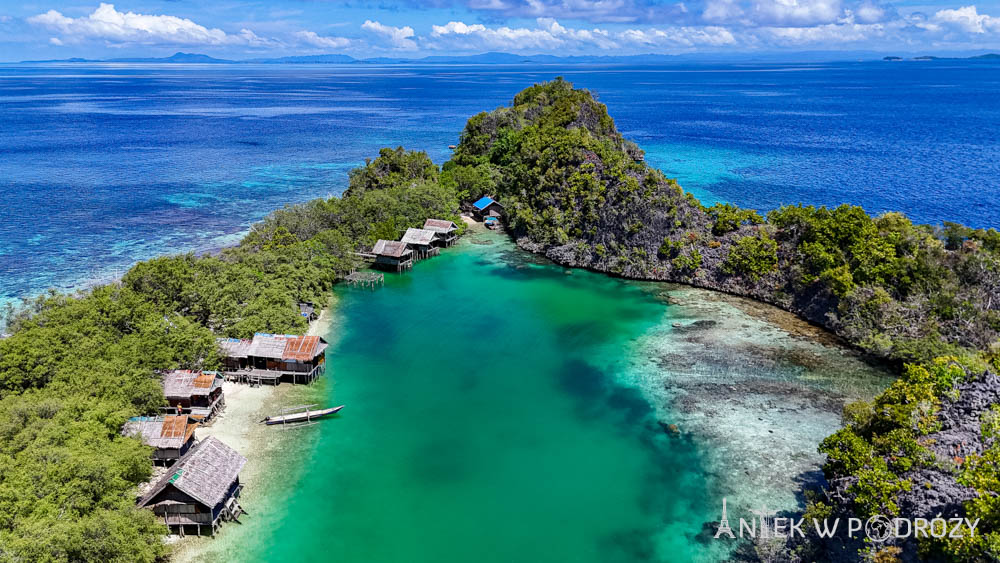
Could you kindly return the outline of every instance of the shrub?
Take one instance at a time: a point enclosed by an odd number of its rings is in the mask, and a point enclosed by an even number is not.
[[[702,261],[702,257],[700,253],[697,249],[692,249],[689,254],[682,254],[673,259],[671,262],[674,268],[681,271],[690,272],[698,269],[701,265]]]
[[[757,236],[743,237],[737,240],[726,259],[722,269],[727,273],[744,275],[755,281],[774,270],[777,266],[777,242],[763,233]]]
[[[707,209],[713,220],[712,233],[718,236],[737,230],[743,225],[748,224],[754,225],[763,223],[764,219],[754,210],[750,209],[742,209],[728,203],[718,203]]]

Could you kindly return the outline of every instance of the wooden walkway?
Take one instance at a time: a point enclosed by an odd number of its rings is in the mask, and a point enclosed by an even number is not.
[[[309,372],[287,371],[255,369],[248,369],[224,372],[224,376],[226,380],[240,383],[246,383],[252,386],[259,386],[265,383],[272,385],[278,385],[283,377],[290,376],[292,384],[307,384],[311,383],[325,373],[325,364],[321,364]]]

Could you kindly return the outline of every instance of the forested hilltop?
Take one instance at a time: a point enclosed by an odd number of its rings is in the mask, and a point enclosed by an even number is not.
[[[149,511],[135,508],[136,486],[151,475],[150,449],[137,439],[119,436],[122,424],[131,416],[157,413],[166,403],[155,370],[183,368],[210,369],[220,365],[215,336],[249,337],[255,332],[302,333],[307,327],[296,306],[301,300],[327,304],[332,284],[356,266],[353,253],[380,238],[398,239],[407,227],[420,227],[428,217],[454,219],[460,226],[458,194],[438,182],[439,170],[424,153],[384,149],[378,158],[351,172],[349,191],[342,197],[279,210],[253,228],[240,244],[215,256],[176,255],[138,263],[118,282],[75,295],[53,294],[39,298],[20,311],[7,311],[9,337],[0,339],[0,561],[84,561],[151,562],[169,555],[163,540],[168,530]]]
[[[1000,232],[968,229],[948,222],[943,229],[913,224],[898,212],[871,218],[859,207],[845,205],[832,209],[793,205],[768,212],[766,216],[725,203],[706,208],[674,182],[642,162],[642,150],[619,134],[606,109],[586,91],[573,89],[570,83],[560,80],[527,88],[514,98],[513,105],[471,117],[451,161],[443,166],[456,177],[467,178],[472,197],[492,191],[506,207],[508,229],[521,246],[567,266],[584,267],[630,278],[674,281],[753,297],[792,311],[827,328],[876,356],[905,360],[922,360],[946,353],[987,349],[1000,343]]]
[[[490,192],[506,206],[508,230],[520,246],[567,266],[582,267],[630,278],[679,282],[747,296],[779,306],[827,328],[867,352],[900,364],[902,376],[872,403],[851,404],[845,411],[846,427],[822,443],[830,489],[809,503],[808,517],[882,515],[933,518],[938,515],[981,518],[975,539],[913,540],[882,545],[823,543],[814,537],[775,553],[775,546],[756,546],[771,558],[808,561],[879,556],[879,561],[934,559],[971,561],[1000,558],[1000,443],[1000,382],[1000,233],[947,223],[941,228],[914,224],[897,212],[872,218],[859,207],[787,206],[765,214],[727,204],[704,207],[673,180],[644,164],[641,149],[620,135],[606,109],[589,93],[559,79],[522,90],[509,106],[470,118],[452,160],[442,167],[473,197]]]

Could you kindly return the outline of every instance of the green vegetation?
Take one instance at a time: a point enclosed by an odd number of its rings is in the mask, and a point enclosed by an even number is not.
[[[778,244],[763,232],[759,235],[742,237],[738,239],[731,249],[721,269],[728,274],[742,274],[755,281],[759,280],[765,275],[771,272],[776,268],[778,260],[777,253]]]
[[[407,227],[421,226],[428,216],[457,220],[458,196],[454,188],[439,184],[437,167],[422,153],[384,149],[377,158],[350,174],[350,187],[344,197],[284,208],[255,226],[239,245],[214,256],[179,255],[138,263],[117,283],[72,296],[53,294],[38,298],[19,311],[7,311],[9,336],[0,343],[0,561],[155,561],[167,555],[161,539],[167,530],[149,512],[134,508],[135,486],[151,476],[150,450],[135,439],[120,437],[119,430],[129,416],[155,413],[165,400],[154,370],[218,367],[216,336],[250,337],[254,332],[303,332],[307,325],[295,306],[300,300],[325,304],[334,281],[355,267],[354,250],[369,248],[377,237],[397,239]]]
[[[712,227],[712,234],[719,236],[738,230],[742,225],[757,225],[763,223],[764,219],[754,210],[742,209],[728,203],[718,203],[706,210],[714,220]]]
[[[823,441],[819,449],[829,457],[824,469],[828,479],[850,479],[853,483],[846,489],[852,498],[851,512],[864,519],[876,514],[899,515],[899,496],[919,484],[929,490],[934,488],[929,478],[971,488],[977,496],[964,504],[966,515],[970,520],[981,519],[974,535],[966,529],[965,537],[921,538],[919,547],[922,558],[956,561],[993,560],[1000,554],[1000,443],[996,439],[998,405],[985,405],[980,417],[981,441],[987,446],[981,455],[958,456],[958,445],[938,443],[937,433],[943,428],[940,413],[945,403],[961,401],[964,386],[997,376],[989,370],[1000,371],[1000,359],[994,359],[990,366],[977,357],[943,357],[921,365],[907,365],[899,378],[872,403],[854,403],[845,408],[845,427]],[[962,411],[975,413],[982,398],[972,397],[968,403],[963,403]],[[961,447],[973,446],[962,440]]]

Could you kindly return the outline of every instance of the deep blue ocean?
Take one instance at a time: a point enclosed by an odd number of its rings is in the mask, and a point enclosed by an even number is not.
[[[763,210],[795,202],[831,206],[846,202],[860,204],[870,212],[902,211],[918,222],[958,221],[977,227],[1000,226],[1000,63],[940,61],[932,62],[659,67],[561,66],[440,67],[187,65],[0,65],[0,302],[52,288],[72,289],[119,273],[136,261],[165,253],[208,250],[235,243],[251,224],[279,206],[342,192],[349,170],[387,145],[426,150],[436,162],[444,162],[469,115],[508,103],[516,92],[533,83],[560,75],[598,94],[623,132],[646,149],[647,159],[706,202],[727,201]]]

